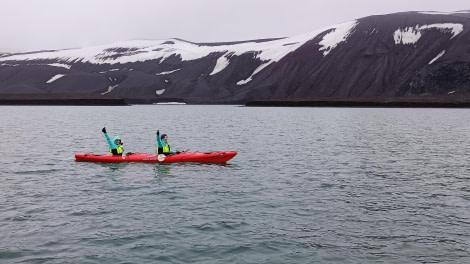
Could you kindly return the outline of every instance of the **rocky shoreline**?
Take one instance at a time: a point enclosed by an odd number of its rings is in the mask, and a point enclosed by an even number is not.
[[[82,106],[121,106],[128,105],[124,98],[112,97],[97,95],[71,94],[0,94],[0,105],[59,105]]]
[[[417,97],[405,98],[385,98],[363,99],[350,99],[352,98],[342,99],[329,98],[309,100],[265,100],[251,101],[246,103],[245,106],[261,106],[284,107],[373,107],[396,108],[470,108],[470,98],[428,97],[419,98]]]
[[[256,100],[245,103],[245,106],[252,107],[367,107],[390,108],[470,108],[470,94],[469,96],[425,97],[407,97],[385,98],[328,98],[285,100]],[[155,100],[127,100],[123,98],[89,94],[0,94],[0,105],[59,105],[82,106],[123,106],[131,104],[152,104]]]

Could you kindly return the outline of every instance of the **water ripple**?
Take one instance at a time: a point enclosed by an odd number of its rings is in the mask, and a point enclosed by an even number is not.
[[[470,119],[466,109],[409,109],[251,108],[228,106],[186,106],[177,108],[154,106],[123,107],[15,107],[11,114],[0,117],[3,126],[10,129],[0,130],[4,144],[0,150],[3,159],[0,170],[0,263],[307,263],[469,263],[470,233],[470,190],[467,186],[470,175],[467,141]],[[104,123],[110,131],[124,137],[128,151],[154,152],[155,129],[168,130],[174,148],[208,150],[238,150],[239,154],[227,165],[199,164],[105,164],[77,163],[72,159],[75,152],[103,153],[108,149],[100,130]],[[39,155],[30,155],[21,148],[25,142],[41,142],[44,152]]]

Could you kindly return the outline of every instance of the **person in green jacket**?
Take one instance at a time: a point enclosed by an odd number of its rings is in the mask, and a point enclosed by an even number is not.
[[[168,142],[168,137],[166,134],[162,134],[160,137],[160,133],[158,129],[156,133],[157,147],[157,154],[162,154],[167,155],[178,154],[181,152],[173,150],[172,151],[171,147]]]
[[[124,152],[123,144],[120,137],[119,136],[115,136],[112,141],[111,139],[107,133],[105,127],[103,127],[102,131],[108,143],[109,147],[109,151],[114,155],[122,155]]]

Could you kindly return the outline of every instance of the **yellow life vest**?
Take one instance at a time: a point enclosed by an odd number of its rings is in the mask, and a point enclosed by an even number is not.
[[[171,148],[169,144],[166,144],[163,148],[163,152],[165,153],[169,153],[171,150]]]
[[[122,146],[118,146],[117,150],[117,154],[120,155],[124,152],[124,148]],[[112,153],[112,149],[110,149],[109,152]]]
[[[167,144],[162,148],[158,148],[157,146],[157,154],[166,154],[171,152],[171,148],[169,144]]]

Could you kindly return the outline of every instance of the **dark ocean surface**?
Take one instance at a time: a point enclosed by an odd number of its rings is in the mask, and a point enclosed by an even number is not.
[[[116,107],[0,106],[0,263],[302,263],[470,263],[470,109],[296,108],[244,107],[237,106],[141,105]],[[155,130],[168,134],[173,148],[192,151],[235,150],[240,153],[225,165],[207,164],[103,164],[75,162],[74,152],[107,153],[107,144],[101,132],[104,125],[111,137],[118,134],[129,152],[155,152]]]

